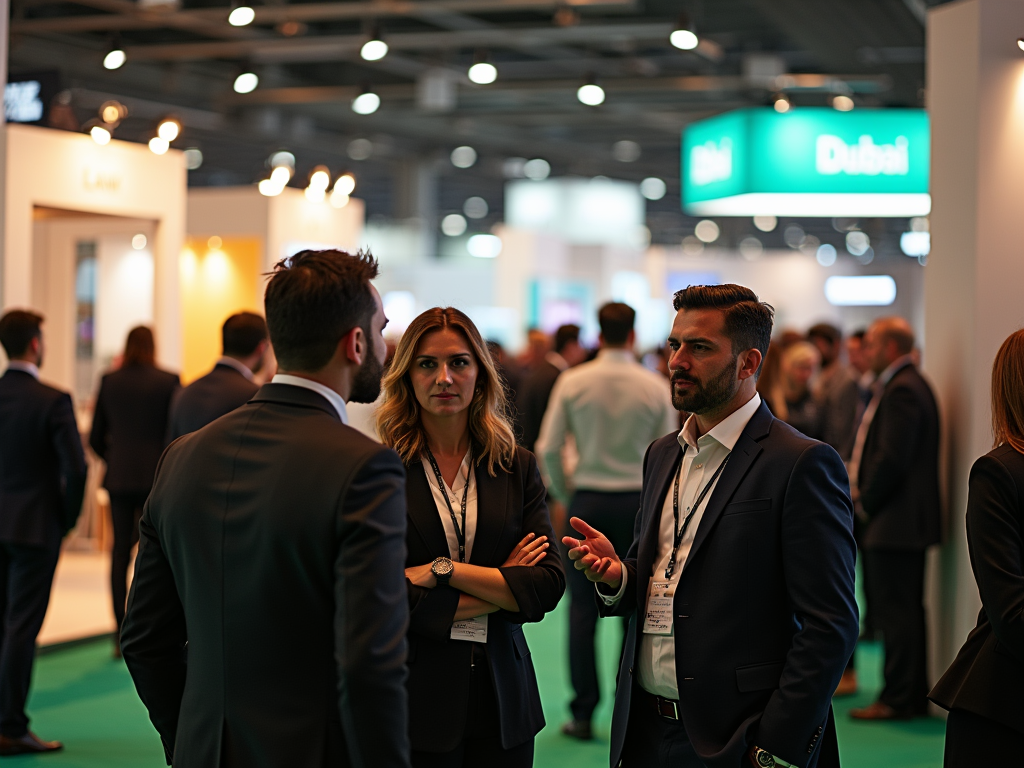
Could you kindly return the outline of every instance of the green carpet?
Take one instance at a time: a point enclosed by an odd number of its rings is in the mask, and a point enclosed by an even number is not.
[[[29,708],[33,729],[43,738],[58,738],[66,744],[64,752],[43,756],[5,759],[4,765],[47,768],[158,768],[164,765],[160,744],[123,664],[110,659],[110,641],[102,641],[51,653],[38,658]],[[599,632],[603,700],[596,714],[597,739],[584,744],[559,735],[558,727],[568,716],[567,703],[570,697],[566,651],[567,600],[542,623],[527,628],[543,699],[548,726],[537,737],[536,768],[604,768],[607,764],[613,674],[620,648],[621,624],[616,620],[602,620]],[[857,659],[862,691],[855,696],[835,701],[843,763],[849,768],[938,768],[941,764],[944,723],[939,719],[924,719],[901,723],[866,724],[853,722],[845,715],[849,708],[871,702],[880,684],[881,651],[876,644],[862,644]]]

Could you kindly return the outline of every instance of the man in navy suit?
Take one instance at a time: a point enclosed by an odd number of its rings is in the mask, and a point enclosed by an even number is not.
[[[575,566],[595,582],[602,612],[631,618],[618,679],[611,738],[611,766],[654,768],[770,766],[838,766],[839,757],[830,700],[857,639],[858,626],[854,590],[853,514],[845,468],[834,448],[806,437],[772,415],[756,393],[756,378],[771,336],[773,309],[744,286],[693,286],[675,294],[676,316],[670,337],[673,401],[677,409],[693,413],[679,434],[670,434],[652,443],[645,460],[643,489],[633,545],[621,559],[604,535],[575,517],[571,523],[585,538],[564,538]]]
[[[12,310],[0,318],[0,341],[9,359],[9,366],[0,381],[0,579],[0,756],[61,750],[60,742],[40,740],[28,728],[29,720],[24,709],[29,690],[37,636],[45,615],[63,535],[75,525],[82,504],[86,477],[86,463],[70,395],[38,381],[43,354],[42,316],[22,310]]]

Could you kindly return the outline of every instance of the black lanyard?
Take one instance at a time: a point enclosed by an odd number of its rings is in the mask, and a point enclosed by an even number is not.
[[[449,510],[459,547],[459,562],[465,562],[465,537],[466,515],[470,477],[473,470],[472,451],[470,455],[469,468],[467,475],[461,502],[461,515],[462,523],[461,527],[454,511],[439,467],[432,453],[428,447],[426,451],[437,480],[438,486]]]
[[[670,559],[665,571],[665,580],[671,580],[676,565],[677,553],[691,520],[725,467],[731,454],[727,455],[706,485],[702,489],[690,509],[680,528],[679,523],[679,503],[680,481],[683,461],[688,446],[684,445],[683,452],[674,481],[673,500],[674,528],[675,534],[673,547]]]

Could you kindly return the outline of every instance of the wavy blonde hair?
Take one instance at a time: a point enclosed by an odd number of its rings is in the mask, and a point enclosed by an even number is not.
[[[474,323],[459,309],[434,307],[425,311],[413,320],[399,341],[390,369],[382,381],[383,399],[376,416],[377,431],[383,443],[394,449],[407,465],[421,455],[426,447],[426,437],[420,418],[420,406],[416,398],[409,373],[421,339],[429,333],[448,328],[454,329],[465,338],[478,364],[479,372],[474,395],[469,407],[468,427],[478,465],[486,459],[489,474],[495,477],[497,469],[510,470],[516,446],[514,434],[508,418],[508,404],[503,384],[487,347]]]

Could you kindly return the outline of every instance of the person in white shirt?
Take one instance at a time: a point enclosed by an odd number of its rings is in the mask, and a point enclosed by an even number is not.
[[[678,429],[678,417],[672,405],[669,386],[664,377],[641,366],[633,355],[635,310],[623,303],[608,303],[599,310],[600,350],[595,360],[564,371],[555,382],[536,445],[536,453],[551,497],[568,507],[569,514],[603,530],[618,549],[625,552],[632,540],[634,519],[639,506],[645,452],[654,440]],[[573,718],[562,726],[563,734],[586,740],[592,738],[591,719],[600,697],[595,657],[594,637],[599,615],[589,583],[583,574],[569,568],[568,582],[571,598],[569,625],[570,674],[575,696],[570,705]],[[563,464],[563,450],[569,437],[574,440],[579,459],[570,482]]]
[[[642,499],[632,545],[623,559],[604,534],[577,517],[569,522],[584,538],[564,537],[574,568],[596,583],[603,614],[629,616],[630,626],[619,672],[611,739],[611,765],[626,768],[738,768],[742,766],[815,768],[840,765],[830,698],[856,643],[858,625],[854,589],[853,513],[845,467],[833,447],[810,439],[774,417],[756,393],[755,381],[771,336],[773,309],[742,285],[691,286],[675,295],[677,313],[669,340],[674,405],[691,413],[679,435],[671,434],[652,444],[645,461]]]

